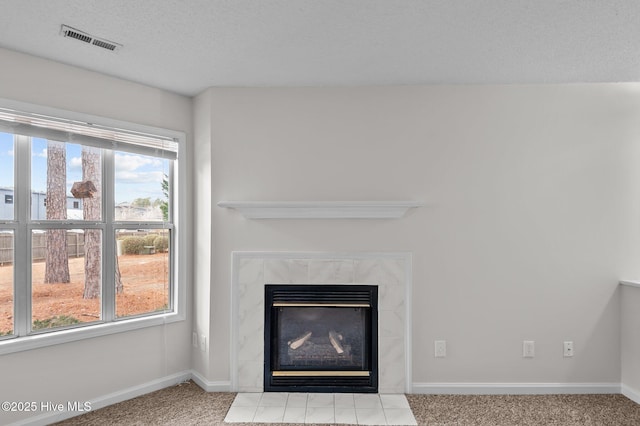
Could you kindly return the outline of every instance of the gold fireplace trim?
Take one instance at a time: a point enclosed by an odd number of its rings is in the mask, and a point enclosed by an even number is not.
[[[307,302],[309,303],[301,302],[273,302],[273,307],[342,307],[365,308],[369,308],[371,304],[365,303],[327,303]]]
[[[349,376],[366,377],[370,376],[370,371],[273,371],[272,374],[273,377],[302,377],[311,376],[315,377],[332,376]]]

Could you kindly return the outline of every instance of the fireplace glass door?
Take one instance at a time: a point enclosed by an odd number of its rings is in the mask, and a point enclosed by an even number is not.
[[[327,285],[266,285],[265,336],[265,390],[290,391],[374,392],[377,388],[377,286]]]

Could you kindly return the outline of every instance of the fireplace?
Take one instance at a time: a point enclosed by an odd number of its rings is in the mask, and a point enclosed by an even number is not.
[[[265,285],[264,391],[310,392],[378,392],[378,290],[377,286],[361,285]]]

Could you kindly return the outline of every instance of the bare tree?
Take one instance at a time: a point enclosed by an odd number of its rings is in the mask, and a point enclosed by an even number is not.
[[[47,182],[46,205],[46,220],[63,220],[67,218],[66,211],[66,147],[64,143],[55,141],[48,141],[47,150]],[[45,283],[70,283],[70,277],[68,259],[66,229],[51,229],[46,231],[46,246]]]

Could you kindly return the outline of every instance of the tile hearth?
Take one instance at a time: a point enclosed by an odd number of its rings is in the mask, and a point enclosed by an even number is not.
[[[324,393],[238,393],[225,418],[225,423],[253,423],[334,424],[380,425],[418,425],[406,398],[403,394],[362,394],[340,393],[336,394]]]

